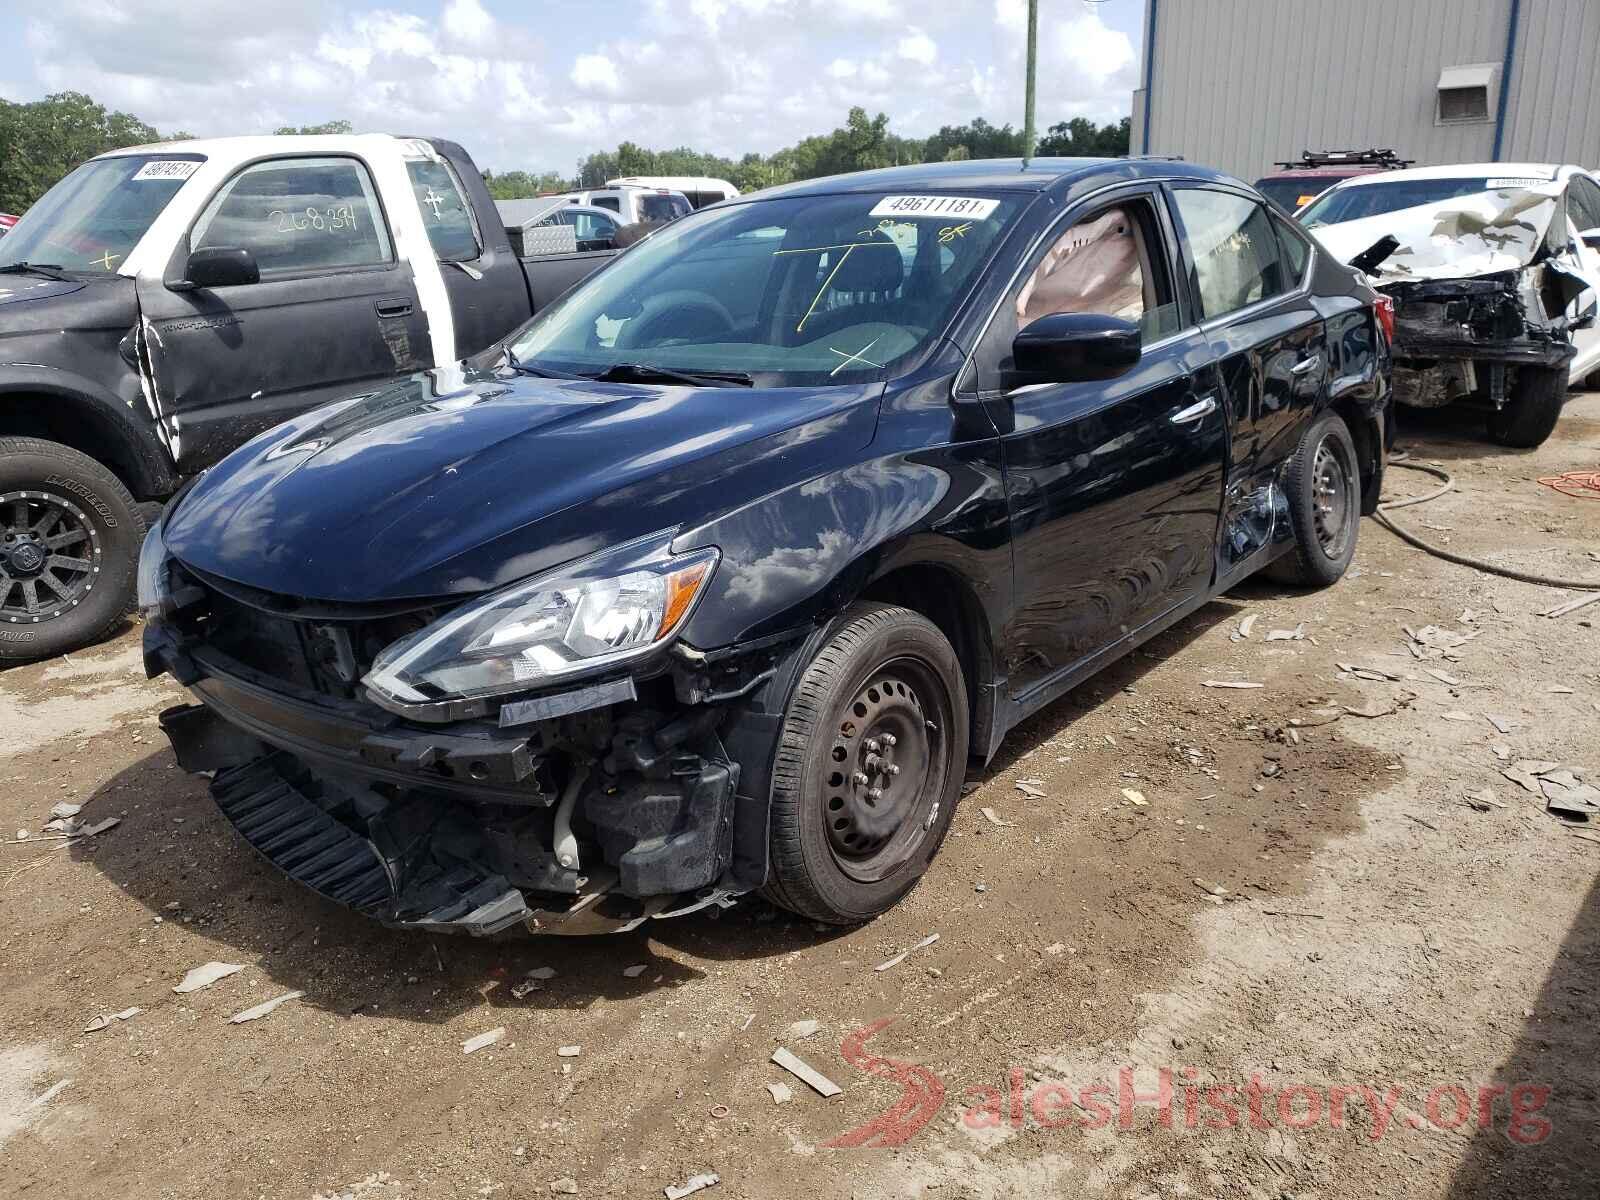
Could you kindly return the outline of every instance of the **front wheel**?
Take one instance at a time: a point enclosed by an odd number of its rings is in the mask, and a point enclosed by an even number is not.
[[[967,756],[969,731],[965,684],[957,656],[939,628],[912,610],[884,604],[855,604],[835,621],[827,641],[805,669],[785,713],[773,778],[768,899],[820,923],[848,924],[866,921],[889,909],[915,885],[944,838],[959,794]]]
[[[0,438],[0,662],[29,661],[58,654],[100,639],[120,622],[130,608],[137,561],[145,530],[142,515],[124,486],[101,464],[69,447],[34,438]]]
[[[1294,536],[1294,547],[1268,566],[1265,573],[1276,581],[1296,586],[1315,587],[1329,586],[1343,576],[1355,554],[1361,507],[1361,482],[1353,439],[1342,417],[1332,412],[1320,416],[1307,430],[1285,473],[1284,484]]]
[[[1568,393],[1568,373],[1565,367],[1551,369],[1523,367],[1517,370],[1511,395],[1504,406],[1488,417],[1488,432],[1493,441],[1508,447],[1530,449],[1541,445],[1554,431]]]

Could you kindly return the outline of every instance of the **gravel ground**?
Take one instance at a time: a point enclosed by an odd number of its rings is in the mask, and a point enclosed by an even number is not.
[[[232,834],[197,781],[177,770],[154,719],[181,691],[142,679],[136,628],[94,650],[0,675],[0,829],[38,831],[59,800],[122,823],[90,842],[0,847],[0,1194],[92,1198],[650,1196],[703,1171],[721,1175],[712,1197],[1589,1196],[1600,1194],[1596,993],[1600,972],[1600,833],[1564,824],[1501,769],[1530,758],[1600,783],[1600,606],[1551,620],[1536,614],[1572,595],[1488,576],[1421,555],[1368,521],[1351,576],[1328,592],[1296,595],[1256,583],[1217,601],[1019,729],[964,802],[933,872],[902,906],[868,927],[824,932],[757,902],[615,938],[476,942],[384,931],[280,879]],[[1461,491],[1400,515],[1423,536],[1524,569],[1600,579],[1600,504],[1560,496],[1535,478],[1600,462],[1600,394],[1575,396],[1554,439],[1535,454],[1502,452],[1449,413],[1406,432],[1411,455],[1453,471]],[[845,1089],[827,1100],[768,1061],[783,1044]],[[174,994],[185,971],[215,959],[245,968],[201,991]],[[257,1021],[231,1025],[229,1016],[290,990],[304,993]],[[1430,625],[1470,640],[1423,648],[1407,635]],[[1425,477],[1396,470],[1391,493],[1424,491]],[[463,1041],[503,1026],[502,1040],[466,1056]],[[540,966],[555,973],[519,1000],[512,989]],[[939,938],[881,972],[873,968],[937,932]],[[1205,688],[1208,679],[1261,683],[1257,689]],[[88,1034],[93,1017],[142,1010]],[[781,1081],[794,1097],[777,1105],[765,1085]]]

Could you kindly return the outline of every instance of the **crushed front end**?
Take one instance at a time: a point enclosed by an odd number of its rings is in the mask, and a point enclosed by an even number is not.
[[[734,841],[741,768],[724,746],[722,732],[733,706],[771,676],[771,657],[758,652],[713,663],[681,647],[663,646],[619,669],[502,698],[385,705],[364,682],[388,649],[436,629],[465,605],[390,604],[382,607],[320,604],[259,592],[160,557],[159,526],[140,582],[150,618],[143,645],[148,674],[170,673],[200,701],[160,715],[182,768],[212,775],[211,795],[244,839],[290,877],[388,925],[486,935],[520,926],[536,932],[609,932],[719,904],[760,885],[765,863],[739,860]]]
[[[1514,394],[1517,371],[1532,368],[1565,370],[1575,353],[1565,312],[1573,296],[1574,280],[1549,264],[1541,263],[1522,269],[1475,277],[1383,283],[1376,286],[1395,300],[1395,316],[1393,389],[1397,402],[1414,407],[1433,408],[1469,399],[1499,411]]]

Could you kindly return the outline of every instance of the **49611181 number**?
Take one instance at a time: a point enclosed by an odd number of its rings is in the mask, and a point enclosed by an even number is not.
[[[327,233],[358,230],[358,218],[350,204],[340,204],[320,209],[314,206],[299,210],[274,209],[268,215],[268,220],[275,223],[275,233],[288,234],[309,229]]]

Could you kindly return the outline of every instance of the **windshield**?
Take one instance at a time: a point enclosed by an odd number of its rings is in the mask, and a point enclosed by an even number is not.
[[[701,211],[664,227],[535,319],[511,344],[512,355],[525,367],[592,375],[623,364],[682,371],[742,372],[771,387],[876,379],[938,336],[1023,203],[1015,197],[913,196],[872,193],[761,200]]]
[[[1300,222],[1309,227],[1347,222],[1502,188],[1522,188],[1550,183],[1548,179],[1475,176],[1459,178],[1408,179],[1357,185],[1325,193],[1300,215]]]
[[[0,266],[21,262],[59,266],[70,270],[104,274],[114,272],[172,198],[204,160],[198,156],[151,154],[92,160],[72,171],[35,203],[0,243]]]
[[[1270,177],[1259,180],[1254,185],[1256,189],[1280,207],[1284,212],[1292,214],[1333,185],[1354,175],[1338,176],[1317,175],[1294,177]]]

